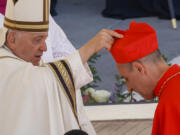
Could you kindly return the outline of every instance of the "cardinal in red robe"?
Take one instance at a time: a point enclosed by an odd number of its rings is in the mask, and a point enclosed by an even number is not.
[[[178,65],[174,65],[167,70],[167,71],[161,78],[154,89],[155,95],[159,97],[159,102],[155,113],[153,125],[152,135],[180,135],[180,68]]]
[[[145,23],[141,23],[131,22],[129,29],[125,30],[120,30],[122,29],[114,30],[124,35],[124,38],[116,40],[110,51],[112,55],[115,60],[118,70],[121,75],[126,81],[127,88],[129,92],[135,91],[141,94],[145,99],[149,100],[157,97],[159,98],[159,102],[155,112],[152,131],[152,135],[180,135],[180,66],[176,65],[172,65],[171,67],[166,63],[162,57],[158,48],[158,43],[157,39],[156,32],[149,24]]]

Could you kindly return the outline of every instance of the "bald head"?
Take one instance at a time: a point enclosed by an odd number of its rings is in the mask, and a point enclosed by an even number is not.
[[[157,50],[150,54],[140,59],[133,61],[129,63],[122,64],[118,64],[118,65],[122,65],[126,66],[129,70],[130,71],[132,71],[132,63],[135,62],[141,63],[153,66],[158,66],[160,64],[165,62],[164,59],[163,59],[159,49],[157,49]]]

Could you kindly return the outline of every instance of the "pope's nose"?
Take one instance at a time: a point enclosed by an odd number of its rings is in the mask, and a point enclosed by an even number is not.
[[[47,50],[47,46],[45,42],[43,45],[42,43],[41,50],[44,52],[48,51]]]

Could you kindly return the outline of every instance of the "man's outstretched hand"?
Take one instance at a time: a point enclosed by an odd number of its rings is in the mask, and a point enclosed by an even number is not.
[[[86,63],[90,57],[94,54],[98,52],[104,48],[107,48],[105,49],[110,50],[114,42],[115,38],[123,38],[123,35],[120,34],[112,30],[108,30],[104,29],[102,30],[94,37],[83,46],[79,49],[79,52],[83,63]]]

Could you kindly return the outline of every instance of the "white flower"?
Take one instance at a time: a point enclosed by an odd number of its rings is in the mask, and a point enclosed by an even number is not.
[[[98,90],[96,91],[91,93],[91,97],[97,102],[99,103],[103,103],[108,101],[111,94],[109,94],[111,93],[105,90]]]
[[[94,94],[95,90],[96,89],[94,89],[90,87],[91,88],[87,88],[85,91],[85,95],[92,95],[93,92]]]

